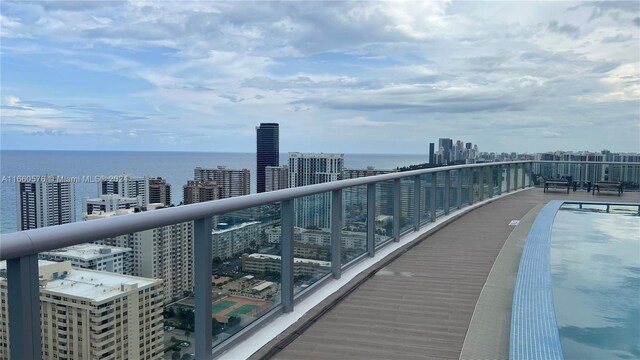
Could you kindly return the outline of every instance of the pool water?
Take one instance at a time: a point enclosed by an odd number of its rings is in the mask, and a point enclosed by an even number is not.
[[[640,359],[640,219],[637,206],[612,206],[609,214],[602,205],[584,205],[582,209],[575,205],[565,205],[558,211],[553,225],[550,257],[553,293],[556,316],[564,358],[568,360],[579,359]]]

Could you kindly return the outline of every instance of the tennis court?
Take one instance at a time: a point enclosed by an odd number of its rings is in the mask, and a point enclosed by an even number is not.
[[[227,318],[240,315],[246,314],[258,308],[259,307],[258,305],[250,304],[246,304],[241,306],[226,314],[225,315]]]
[[[225,310],[226,309],[231,307],[235,305],[237,303],[234,301],[226,300],[222,300],[222,301],[214,303],[212,306],[212,312],[213,314],[217,314]]]

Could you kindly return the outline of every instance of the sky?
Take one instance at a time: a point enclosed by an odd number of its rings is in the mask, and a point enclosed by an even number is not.
[[[262,122],[280,123],[280,151],[366,153],[427,153],[429,143],[443,137],[475,143],[481,151],[532,153],[554,150],[640,152],[640,2],[537,2],[277,1],[4,1],[0,2],[0,149],[17,149],[255,152],[255,126]]]

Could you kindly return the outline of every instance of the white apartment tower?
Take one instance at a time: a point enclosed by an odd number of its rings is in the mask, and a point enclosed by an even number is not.
[[[17,227],[19,231],[74,222],[75,220],[75,187],[73,182],[63,180],[55,176],[44,175],[39,177],[34,177],[33,181],[27,182],[19,182],[16,187],[17,189]]]
[[[159,279],[163,279],[164,292],[163,297],[164,302],[168,304],[174,299],[182,297],[185,291],[193,292],[194,280],[193,257],[193,222],[185,222],[144,231],[101,240],[96,242],[97,244],[128,248],[132,249],[132,275]],[[114,213],[106,213],[99,216],[94,216],[90,219],[102,217],[116,216],[125,212],[121,211]]]
[[[295,187],[304,186],[339,180],[344,166],[344,154],[326,153],[305,153],[293,152],[289,154],[289,187]],[[298,198],[294,203],[294,207],[296,216],[296,226],[306,228],[328,228],[330,225],[330,201],[331,194],[327,193]]]
[[[67,359],[71,360],[90,359],[158,359],[163,357],[163,324],[162,281],[112,273],[72,268],[71,262],[54,262],[39,260],[42,359]],[[7,301],[6,262],[0,262],[0,359],[9,359],[9,318]]]
[[[289,169],[287,165],[280,166],[265,166],[265,191],[272,191],[289,188]]]
[[[150,203],[149,194],[150,194],[149,187],[149,178],[145,176],[145,177],[126,175],[120,175],[114,176],[103,177],[107,180],[103,180],[98,183],[98,193],[101,195],[116,194],[122,197],[133,198],[139,198],[140,205],[145,206]]]

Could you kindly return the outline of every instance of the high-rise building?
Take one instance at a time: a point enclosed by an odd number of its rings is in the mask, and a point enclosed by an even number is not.
[[[440,164],[449,164],[451,161],[451,156],[453,145],[453,140],[449,138],[440,138],[439,141],[439,154],[441,155]]]
[[[304,186],[339,180],[344,166],[344,154],[328,153],[307,153],[291,152],[289,155],[289,187],[295,187]]]
[[[219,198],[221,199],[251,194],[250,193],[250,171],[247,169],[228,169],[224,166],[218,166],[217,169],[196,167],[194,170],[194,180],[214,180],[220,188]]]
[[[366,186],[360,186],[343,189],[343,202],[346,207],[353,210],[357,209],[362,213],[366,213],[366,198],[367,190]],[[376,214],[392,215],[393,194],[389,183],[383,182],[376,185]],[[342,179],[351,179],[386,174],[396,172],[398,170],[384,169],[376,169],[372,166],[369,166],[365,169],[344,169],[342,173]]]
[[[344,154],[304,153],[293,152],[289,154],[289,187],[295,187],[304,186],[339,180],[344,166]],[[307,228],[328,228],[330,225],[330,214],[329,207],[331,194],[327,193],[313,195],[300,198],[294,202],[294,206],[296,217],[296,226]]]
[[[267,166],[265,169],[265,192],[272,191],[289,188],[289,169],[287,165],[283,165],[281,166]]]
[[[163,326],[162,280],[137,277],[105,272],[72,268],[70,261],[54,262],[39,260],[41,337],[42,338],[42,359],[159,359],[164,355]],[[20,321],[20,319],[10,319],[7,306],[6,262],[0,262],[0,333],[2,337],[0,344],[0,358],[9,359],[9,321]]]
[[[434,147],[435,149],[435,144],[433,143],[429,143],[429,163],[430,165],[434,165],[436,162],[435,155],[436,157],[435,152]]]
[[[101,271],[111,272],[128,275],[132,275],[132,249],[126,248],[86,243],[44,252],[38,254],[39,259],[59,262],[64,261],[70,261],[73,267]]]
[[[18,182],[17,187],[17,226],[18,230],[25,230],[74,222],[75,220],[75,186],[74,182],[65,180],[55,176],[48,175],[44,175],[36,178],[32,181]]]
[[[171,197],[171,185],[164,179],[160,177],[155,178],[149,178],[149,203],[161,203],[168,206],[172,204]]]
[[[271,166],[279,166],[279,124],[275,123],[261,123],[256,129],[257,140],[256,159],[257,169],[256,174],[257,192],[259,193],[267,191],[266,188],[267,179],[265,178],[266,174],[266,167]]]
[[[129,175],[120,175],[116,176],[103,177],[105,178],[98,183],[98,193],[102,195],[115,194],[125,197],[139,197],[141,206],[145,206],[150,203],[149,194],[149,178]]]
[[[221,190],[215,181],[209,180],[188,180],[187,184],[183,188],[183,204],[189,204],[208,201],[220,199]]]
[[[97,244],[129,248],[133,249],[132,262],[132,274],[136,276],[163,279],[163,300],[167,304],[176,299],[183,297],[185,292],[193,292],[194,280],[193,257],[193,222],[185,222],[116,237],[96,241]],[[92,218],[116,216],[126,212],[122,210],[115,213],[107,213]],[[149,206],[147,211],[154,211]],[[133,212],[130,208],[127,212]]]

